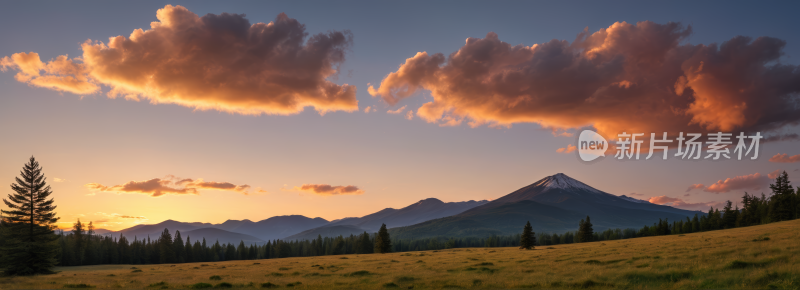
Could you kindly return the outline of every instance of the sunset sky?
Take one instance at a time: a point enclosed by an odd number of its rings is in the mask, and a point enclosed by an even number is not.
[[[259,219],[294,214],[331,219],[366,215],[388,207],[399,208],[432,196],[446,202],[494,199],[555,173],[563,173],[606,192],[694,210],[705,210],[727,200],[738,201],[744,192],[769,193],[768,180],[784,169],[795,184],[800,186],[800,33],[797,2],[674,2],[664,3],[616,2],[612,5],[592,2],[487,1],[385,2],[347,1],[315,2],[102,1],[54,2],[3,2],[0,11],[0,179],[3,197],[31,154],[40,162],[53,190],[63,228],[79,219],[110,230],[166,220],[219,223],[229,219]],[[621,132],[656,133],[760,132],[771,139],[762,140],[758,160],[616,160],[611,156],[586,164],[573,151],[579,131],[590,127],[608,138]]]

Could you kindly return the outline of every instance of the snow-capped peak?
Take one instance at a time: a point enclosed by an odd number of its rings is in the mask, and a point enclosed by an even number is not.
[[[601,193],[600,191],[585,184],[562,173],[558,173],[547,177],[534,184],[534,186],[541,187],[545,187],[548,189],[572,189],[585,190],[585,191]]]

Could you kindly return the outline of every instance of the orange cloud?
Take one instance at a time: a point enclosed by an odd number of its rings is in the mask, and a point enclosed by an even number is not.
[[[170,175],[164,178],[156,178],[144,181],[130,181],[121,185],[107,186],[97,183],[88,183],[83,186],[93,191],[100,192],[135,193],[148,195],[152,197],[159,197],[167,194],[180,195],[192,194],[197,195],[199,189],[213,190],[232,191],[238,192],[247,195],[247,190],[251,187],[248,185],[237,185],[227,182],[207,182],[202,179],[180,179]]]
[[[293,188],[294,191],[299,191],[311,193],[319,195],[360,195],[364,193],[364,190],[359,189],[357,186],[350,185],[344,186],[333,186],[325,184],[303,184],[302,186]]]
[[[664,196],[657,196],[649,198],[649,202],[655,204],[664,205],[690,210],[704,211],[709,209],[711,207],[717,208],[721,208],[725,203],[713,202],[689,203],[679,198],[675,198]]]
[[[65,55],[58,56],[57,58],[46,63],[41,62],[39,54],[34,52],[26,53],[14,53],[11,57],[6,56],[0,59],[0,70],[6,71],[10,68],[19,71],[15,76],[16,80],[33,86],[77,94],[92,94],[98,92],[100,88],[90,79],[88,71],[84,64],[75,62],[76,59],[70,59]]]
[[[800,154],[792,156],[787,156],[789,155],[785,153],[781,154],[780,153],[775,155],[769,159],[770,162],[783,163],[793,163],[800,162]]]
[[[403,112],[406,108],[406,106],[403,106],[395,110],[388,110],[387,113],[392,114],[399,114]]]
[[[364,110],[364,113],[368,113],[372,111],[375,111],[373,110],[372,110],[371,106],[367,106]]]
[[[739,176],[717,181],[717,182],[707,187],[702,191],[716,193],[725,193],[738,190],[756,190],[764,188],[767,188],[771,181],[771,180],[768,176],[764,176],[759,173],[754,173],[754,174]]]
[[[695,189],[702,189],[706,187],[702,184],[694,184],[690,186],[689,186],[686,192],[689,192]]]
[[[92,94],[100,91],[98,83],[111,88],[106,95],[110,98],[122,97],[132,100],[146,99],[155,104],[166,103],[177,104],[201,110],[213,110],[250,115],[267,114],[285,115],[298,113],[311,106],[321,114],[331,111],[343,111],[350,112],[358,110],[355,86],[338,85],[326,79],[339,73],[337,67],[345,61],[345,53],[352,44],[353,36],[349,31],[331,31],[307,37],[304,25],[282,13],[269,23],[251,23],[241,14],[210,14],[200,17],[182,6],[168,5],[156,12],[157,22],[152,22],[149,29],[135,29],[128,37],[120,36],[110,37],[108,43],[88,40],[81,45],[83,57],[70,59],[65,54],[44,64],[36,53],[18,53],[0,60],[1,69],[18,69],[17,80],[35,86],[79,94]]]
[[[695,45],[684,42],[693,30],[676,23],[659,24],[645,21],[634,24],[619,22],[593,33],[583,30],[573,42],[555,40],[529,46],[515,45],[500,41],[498,35],[492,32],[482,39],[469,37],[463,47],[448,56],[421,52],[406,60],[397,71],[388,74],[377,88],[369,85],[368,92],[374,97],[380,97],[391,106],[414,95],[419,90],[429,90],[434,101],[423,104],[416,112],[419,117],[430,123],[457,125],[465,121],[471,126],[509,126],[515,123],[536,123],[546,128],[569,129],[592,126],[608,139],[622,132],[670,133],[723,131],[768,132],[800,121],[800,110],[794,105],[792,96],[800,92],[800,69],[796,66],[777,63],[786,44],[783,40],[767,37],[752,38],[737,36],[721,44]]]
[[[572,145],[573,144],[568,144],[568,146],[564,148],[560,148],[555,151],[558,153],[570,153],[575,151],[577,147]]]
[[[410,110],[406,112],[405,117],[408,120],[412,120],[414,116],[413,111]]]

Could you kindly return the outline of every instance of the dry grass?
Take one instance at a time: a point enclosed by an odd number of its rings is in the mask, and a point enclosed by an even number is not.
[[[142,272],[132,272],[131,265],[113,265],[57,268],[58,274],[32,277],[0,277],[0,289],[33,288],[64,288],[84,284],[100,288],[137,288],[158,289],[189,288],[194,285],[241,288],[272,287],[302,289],[378,289],[382,288],[409,289],[477,288],[553,288],[574,289],[583,288],[606,289],[800,289],[800,220],[767,225],[703,233],[543,247],[528,251],[511,248],[469,248],[434,251],[380,254],[336,256],[202,263],[151,265],[136,265]],[[210,280],[211,276],[220,276],[221,280]]]

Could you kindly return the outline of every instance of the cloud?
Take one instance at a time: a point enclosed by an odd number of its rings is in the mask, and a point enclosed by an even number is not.
[[[146,219],[145,217],[141,216],[134,216],[122,215],[117,216],[120,218],[129,219]]]
[[[638,193],[631,193],[628,195],[633,196],[644,196],[644,194]]]
[[[784,171],[779,169],[768,174],[768,178],[771,179],[775,179]]]
[[[686,192],[689,192],[695,189],[703,189],[706,187],[702,184],[694,184],[690,186],[689,186]]]
[[[775,155],[769,159],[770,162],[783,163],[793,163],[800,162],[800,154],[791,156],[789,156],[785,153],[781,154],[780,153]]]
[[[682,196],[687,197],[691,196],[691,194],[689,193],[687,193]]]
[[[707,210],[711,207],[717,208],[721,208],[725,203],[713,202],[689,203],[679,198],[675,198],[664,196],[658,196],[656,197],[652,197],[648,200],[651,203],[670,206],[683,209],[692,210],[703,211]]]
[[[181,179],[171,175],[164,178],[156,178],[144,181],[130,181],[121,185],[107,186],[97,183],[88,183],[83,186],[95,192],[135,193],[148,195],[152,197],[157,197],[169,194],[178,195],[184,195],[191,194],[195,195],[199,194],[198,190],[202,189],[209,190],[217,190],[238,192],[247,195],[247,190],[251,187],[248,185],[237,185],[227,182],[207,182],[200,178],[195,180],[191,179]]]
[[[353,35],[348,31],[332,31],[308,36],[304,25],[282,13],[271,22],[251,24],[244,14],[208,14],[201,17],[182,6],[168,5],[156,12],[157,21],[152,22],[149,29],[136,29],[127,37],[121,35],[109,38],[108,43],[88,40],[81,44],[82,56],[70,59],[65,54],[44,64],[37,53],[19,53],[0,59],[0,68],[17,70],[16,79],[29,85],[78,94],[91,94],[100,92],[100,84],[110,88],[106,95],[110,98],[123,97],[130,100],[148,100],[154,104],[177,104],[201,110],[212,110],[251,115],[267,114],[286,115],[298,113],[311,106],[321,114],[332,111],[358,111],[355,86],[337,85],[327,79],[338,75],[338,68],[345,60],[345,53],[353,44]]]
[[[408,120],[412,120],[414,116],[413,111],[410,110],[406,112],[405,117]]]
[[[392,114],[399,114],[403,112],[406,108],[406,106],[403,106],[395,110],[388,110],[387,113]]]
[[[740,35],[720,44],[692,44],[685,42],[693,30],[678,23],[659,24],[646,21],[633,24],[619,22],[593,33],[586,29],[572,42],[556,40],[529,46],[519,45],[514,46],[500,40],[497,34],[490,32],[483,38],[468,38],[459,50],[450,54],[419,52],[405,61],[397,71],[388,74],[377,88],[370,85],[367,92],[391,105],[413,96],[419,90],[429,90],[434,101],[423,104],[415,113],[426,122],[455,125],[466,122],[471,126],[510,126],[516,123],[536,123],[546,128],[573,129],[591,125],[607,138],[622,132],[667,132],[676,135],[680,132],[713,132],[720,131],[769,132],[800,122],[800,110],[794,103],[800,90],[800,68],[779,62],[786,41],[769,37],[750,38]]]
[[[54,178],[53,181],[57,183],[65,182],[68,180],[59,178]]]
[[[771,180],[768,176],[764,176],[759,173],[754,173],[754,174],[739,176],[717,181],[717,182],[706,187],[703,191],[715,193],[726,193],[731,191],[744,190],[756,190],[764,188],[767,188],[771,181]]]
[[[304,184],[299,187],[295,187],[290,191],[298,191],[311,193],[319,195],[360,195],[364,193],[364,190],[359,189],[357,186],[350,185],[344,186],[335,186],[324,184]]]
[[[570,153],[575,151],[577,147],[572,145],[573,144],[567,144],[569,145],[565,148],[560,148],[555,151],[558,153]]]
[[[207,182],[202,179],[193,180],[191,179],[183,179],[175,182],[175,184],[183,186],[187,188],[204,189],[231,191],[241,192],[242,193],[247,194],[247,190],[250,189],[250,185],[236,185],[229,182]]]
[[[375,111],[373,110],[372,110],[371,106],[367,106],[364,110],[364,113],[368,113],[372,111]]]

